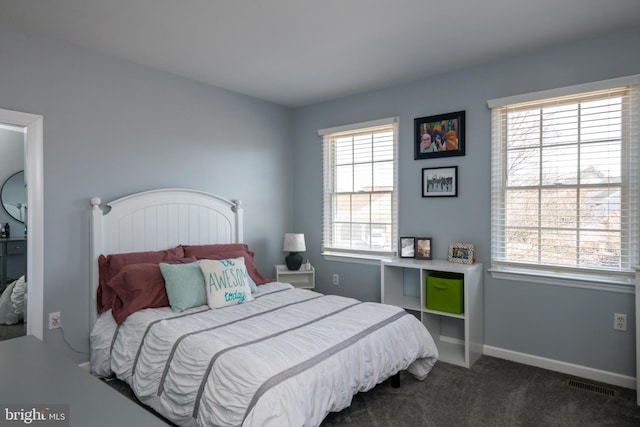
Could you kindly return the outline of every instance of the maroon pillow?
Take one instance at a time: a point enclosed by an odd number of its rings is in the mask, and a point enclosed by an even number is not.
[[[264,276],[258,271],[258,270],[253,261],[254,257],[254,253],[250,251],[238,250],[234,251],[212,253],[207,255],[203,254],[195,257],[198,259],[207,259],[214,260],[231,259],[241,257],[243,257],[249,275],[256,285],[263,285],[263,284],[275,281]]]
[[[186,257],[192,256],[199,257],[204,257],[211,255],[227,252],[234,252],[241,251],[250,252],[246,244],[238,243],[231,243],[227,244],[218,244],[196,245],[182,245],[183,250]]]
[[[129,253],[113,254],[107,256],[101,255],[98,260],[99,268],[99,285],[97,291],[97,309],[99,314],[112,307],[112,303],[115,295],[107,285],[109,281],[115,277],[123,267],[133,264],[148,263],[158,264],[162,262],[170,261],[180,259],[185,257],[183,248],[180,245],[174,248],[161,251],[133,252]]]
[[[107,286],[114,294],[112,305],[112,315],[118,324],[122,323],[132,313],[145,308],[156,308],[170,306],[164,280],[159,265],[154,263],[139,263],[126,265],[108,282]],[[195,257],[166,261],[171,264],[196,262]]]

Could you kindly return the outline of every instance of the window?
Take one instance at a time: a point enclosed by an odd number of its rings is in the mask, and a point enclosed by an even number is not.
[[[621,84],[630,79],[564,89],[561,96],[549,96],[550,92],[530,95],[532,99],[511,103],[515,98],[489,101],[492,110],[492,272],[502,271],[612,282],[628,282],[638,258],[639,219],[638,212],[638,102],[637,85]]]
[[[318,130],[319,135],[323,137],[324,200],[323,235],[323,255],[359,256],[370,257],[395,255],[397,243],[397,119],[392,118],[329,129]]]

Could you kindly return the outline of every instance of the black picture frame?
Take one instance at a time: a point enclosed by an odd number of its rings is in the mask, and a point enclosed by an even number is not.
[[[423,260],[432,260],[432,238],[428,237],[415,237],[415,258]]]
[[[414,131],[415,135],[414,156],[414,160],[445,157],[460,156],[465,156],[465,110],[449,113],[418,118],[414,119]]]
[[[457,197],[458,193],[458,166],[450,166],[446,167],[422,168],[422,197]]]
[[[415,237],[401,237],[399,246],[400,256],[402,258],[414,258],[415,250]]]

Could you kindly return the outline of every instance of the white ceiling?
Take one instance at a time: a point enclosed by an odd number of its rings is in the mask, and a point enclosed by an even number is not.
[[[273,0],[0,0],[0,24],[8,23],[102,53],[286,106],[296,107],[406,82],[490,61],[519,52],[524,52],[591,35],[640,24],[640,0]]]

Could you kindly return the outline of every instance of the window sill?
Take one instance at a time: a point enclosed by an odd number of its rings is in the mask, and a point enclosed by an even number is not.
[[[613,292],[635,294],[635,279],[633,274],[625,275],[611,275],[567,272],[559,271],[542,271],[530,269],[511,267],[495,267],[488,270],[492,278],[496,279],[518,281],[548,285],[555,285],[595,290]]]
[[[375,265],[379,266],[381,260],[389,258],[389,255],[383,254],[378,255],[368,254],[358,254],[335,252],[323,252],[322,254],[323,258],[327,261],[331,261],[346,262],[370,265]]]

